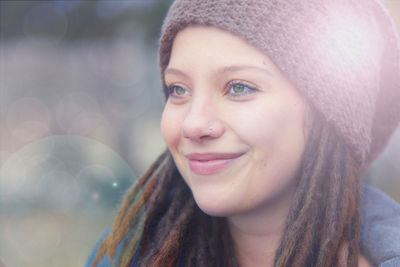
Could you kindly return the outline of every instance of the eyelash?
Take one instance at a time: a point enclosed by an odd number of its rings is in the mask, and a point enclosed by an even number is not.
[[[166,90],[167,94],[168,97],[172,96],[173,97],[181,97],[181,95],[177,95],[176,93],[173,93],[174,89],[180,88],[184,90],[186,94],[187,93],[189,92],[182,86],[178,85],[172,85],[170,86],[166,86]]]
[[[256,93],[258,90],[257,86],[241,80],[233,80],[228,83],[226,87],[227,91],[227,95],[228,94],[233,97],[241,97]],[[231,91],[234,87],[235,86],[239,86],[243,86],[243,87],[245,91],[241,93],[232,93]]]
[[[241,80],[232,80],[225,86],[226,94],[236,98],[245,96],[256,93],[258,90],[257,86]],[[190,92],[182,87],[182,86],[173,84],[175,85],[167,86],[165,88],[168,97],[172,96],[173,97],[179,97],[183,96],[183,95],[179,95],[174,92],[175,90],[180,88],[184,90],[184,94],[185,95]],[[239,85],[243,87],[244,91],[240,93],[234,93],[230,91],[234,88],[234,87]]]

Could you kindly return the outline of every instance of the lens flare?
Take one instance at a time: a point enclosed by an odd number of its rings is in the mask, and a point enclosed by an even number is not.
[[[383,41],[377,25],[371,26],[364,17],[357,16],[349,11],[338,8],[332,8],[330,15],[326,17],[321,22],[317,30],[323,33],[316,41],[315,46],[318,55],[321,56],[320,61],[328,68],[332,68],[336,71],[350,72],[354,72],[358,74],[368,72],[371,68],[375,70],[378,68],[379,61],[375,60],[381,58],[383,50]]]

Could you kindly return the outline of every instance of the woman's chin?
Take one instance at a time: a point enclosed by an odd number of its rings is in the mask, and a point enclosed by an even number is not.
[[[205,213],[210,216],[219,217],[228,217],[232,215],[233,213],[234,212],[224,207],[216,207],[215,205],[213,206],[198,205],[199,208]]]
[[[234,204],[232,200],[227,199],[223,199],[210,196],[198,196],[194,195],[194,198],[196,203],[201,210],[205,213],[211,216],[220,217],[228,217],[238,212],[239,206]]]

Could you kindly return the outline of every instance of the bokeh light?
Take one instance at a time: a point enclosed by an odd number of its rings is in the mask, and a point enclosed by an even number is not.
[[[77,91],[75,92],[68,92],[65,96],[61,98],[56,108],[56,117],[60,127],[64,130],[68,130],[81,115],[86,112],[99,112],[100,110],[99,105],[96,99],[92,96],[84,92]]]
[[[15,102],[9,105],[7,115],[7,129],[2,130],[8,130],[12,135],[16,139],[25,144],[26,143],[33,141],[48,135],[50,131],[49,127],[51,116],[49,108],[39,99],[30,97],[25,97],[15,101]]]
[[[124,193],[137,178],[127,163],[116,153],[106,146],[90,139],[76,136],[52,136],[34,142],[19,151],[6,161],[0,170],[0,249],[0,257],[7,266],[42,266],[51,262],[57,263],[57,258],[63,250],[80,256],[74,264],[65,266],[78,266],[77,263],[83,264],[97,238],[101,235],[105,228],[110,225]],[[65,248],[72,243],[81,244],[75,248]],[[68,229],[73,229],[72,237]],[[62,266],[57,264],[52,266]]]

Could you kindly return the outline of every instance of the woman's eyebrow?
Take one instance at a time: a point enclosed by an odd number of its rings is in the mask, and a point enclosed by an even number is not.
[[[175,68],[168,68],[164,71],[164,75],[171,74],[169,75],[174,75],[181,76],[185,78],[189,79],[189,76],[187,74],[180,70]]]
[[[268,75],[269,76],[274,76],[272,72],[268,70],[257,66],[249,65],[230,65],[232,66],[227,66],[220,69],[217,72],[220,74],[231,72],[235,72],[242,71],[246,70],[255,71],[261,72]]]

